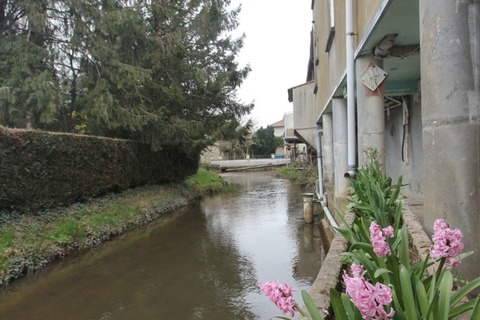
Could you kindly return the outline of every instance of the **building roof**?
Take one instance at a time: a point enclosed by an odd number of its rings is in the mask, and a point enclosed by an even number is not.
[[[276,122],[270,125],[272,127],[284,127],[284,119],[281,120]]]
[[[313,80],[309,80],[311,81],[308,81],[299,85],[292,87],[288,89],[288,100],[289,102],[293,102],[293,90],[299,87],[307,85],[316,82]]]

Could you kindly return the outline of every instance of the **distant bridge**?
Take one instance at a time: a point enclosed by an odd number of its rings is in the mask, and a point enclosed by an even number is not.
[[[265,169],[271,167],[284,166],[291,163],[291,160],[286,158],[276,158],[272,159],[252,159],[230,160],[211,160],[210,168],[219,170],[223,172],[230,171],[241,171]]]

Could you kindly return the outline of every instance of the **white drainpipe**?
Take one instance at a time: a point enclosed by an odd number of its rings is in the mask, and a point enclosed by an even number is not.
[[[318,128],[316,137],[317,157],[318,179],[318,188],[316,191],[318,199],[328,220],[330,225],[335,228],[338,228],[338,225],[335,220],[328,207],[325,195],[324,197],[323,182],[322,158],[321,137],[323,130]]]
[[[354,79],[355,75],[354,64],[353,37],[354,37],[353,26],[353,0],[345,0],[346,12],[346,59],[347,71],[346,69],[347,77],[347,145],[348,151],[347,155],[348,163],[348,170],[345,174],[345,177],[352,177],[355,175],[356,163],[356,136],[355,131],[356,127],[355,106],[355,90]]]
[[[317,159],[318,179],[318,199],[323,200],[324,191],[323,188],[323,175],[322,164],[323,166],[322,159],[321,136],[323,133],[323,129],[318,128],[316,138]]]

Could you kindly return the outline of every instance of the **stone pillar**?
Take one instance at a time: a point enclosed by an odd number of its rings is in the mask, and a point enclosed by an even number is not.
[[[313,205],[313,201],[314,193],[303,193],[304,211],[304,222],[308,224],[313,223],[313,209],[314,211]]]
[[[344,197],[347,195],[348,181],[344,176],[348,169],[347,156],[348,151],[347,140],[347,103],[346,99],[338,98],[334,98],[332,101],[333,129],[333,138],[334,178],[335,192],[334,190],[335,197]]]
[[[480,96],[479,89],[480,39],[480,5],[478,1],[424,0],[420,2],[421,72],[423,141],[424,157],[424,227],[431,235],[434,219],[444,218],[452,228],[459,228],[463,231],[465,250],[476,252],[460,265],[459,271],[468,278],[480,276],[480,204],[479,196],[480,178],[480,134],[478,117]]]
[[[324,176],[325,180],[328,184],[332,184],[334,179],[333,158],[333,138],[332,117],[332,113],[324,113],[322,116],[323,131],[322,142],[323,154]]]
[[[383,67],[383,60],[375,59],[369,55],[360,57],[356,61],[357,104],[357,121],[358,129],[357,133],[358,147],[358,167],[364,166],[367,162],[367,159],[365,151],[369,148],[375,148],[381,156],[385,154],[385,125],[384,94],[383,96],[384,87],[382,83],[376,91],[372,91],[363,84],[361,80],[361,74],[371,63],[381,68]],[[384,156],[377,159],[384,164],[385,160]]]

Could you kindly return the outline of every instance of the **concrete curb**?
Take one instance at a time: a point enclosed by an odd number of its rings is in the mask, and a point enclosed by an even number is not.
[[[348,248],[348,242],[341,234],[337,232],[331,243],[331,245],[326,257],[322,264],[320,271],[311,288],[310,293],[314,302],[325,320],[333,319],[333,314],[331,314],[330,305],[330,295],[329,293],[331,288],[337,288],[339,281],[342,268],[341,257],[341,253],[345,252]],[[350,227],[355,217],[353,212],[350,212],[345,215],[345,220]]]
[[[407,227],[409,237],[412,242],[412,246],[415,251],[423,261],[427,258],[430,248],[432,245],[431,241],[417,217],[412,212],[408,203],[404,203],[402,214],[403,221]],[[427,272],[432,275],[435,271],[434,265],[433,267],[427,268]]]

